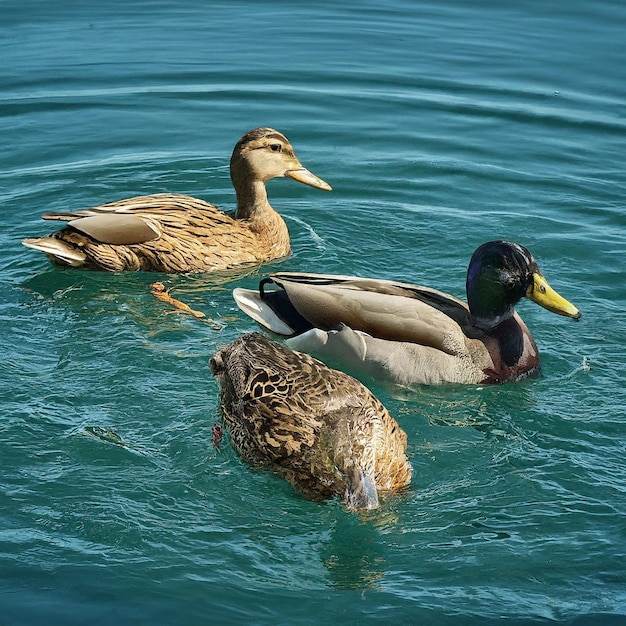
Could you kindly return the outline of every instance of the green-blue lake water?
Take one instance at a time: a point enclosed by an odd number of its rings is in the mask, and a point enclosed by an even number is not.
[[[0,624],[344,624],[626,623],[626,211],[626,44],[626,6],[617,2],[384,2],[84,2],[79,1],[0,3],[0,183],[3,358],[0,369]],[[207,367],[214,350],[256,326],[233,305],[233,286],[253,287],[271,269],[353,274],[422,283],[463,297],[467,261],[480,242],[509,238],[530,248],[551,285],[583,311],[580,322],[558,317],[524,300],[518,307],[544,357],[540,378],[502,386],[419,388],[403,394],[374,389],[407,433],[414,476],[411,491],[364,518],[350,515],[336,501],[322,505],[305,501],[279,478],[247,468],[223,439],[219,450],[212,444],[212,427],[218,420],[218,388]],[[203,275],[105,274],[58,270],[19,240],[55,229],[39,219],[42,212],[78,209],[138,194],[168,191],[200,196],[227,210],[235,208],[227,161],[240,135],[257,126],[273,126],[288,135],[304,165],[334,186],[328,194],[280,178],[267,184],[272,205],[285,217],[292,235],[293,257],[225,284]],[[216,320],[214,325],[177,313],[149,293],[152,281],[162,280],[173,295]]]

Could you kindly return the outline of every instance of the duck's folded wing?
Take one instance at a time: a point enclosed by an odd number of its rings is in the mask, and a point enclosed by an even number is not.
[[[163,193],[135,197],[72,212],[50,212],[43,215],[42,219],[66,222],[78,230],[103,243],[129,245],[141,243],[160,237],[163,229],[180,228],[190,231],[202,227],[209,216],[213,224],[221,223],[225,229],[231,228],[234,222],[232,217],[222,212],[213,204],[188,195]]]
[[[156,221],[147,219],[138,215],[127,215],[116,213],[104,214],[100,215],[93,215],[69,221],[67,225],[102,243],[118,245],[128,245],[143,243],[157,239],[161,236],[161,229]]]
[[[255,311],[250,312],[240,304],[241,294],[235,298],[242,309],[262,324],[271,316],[275,328],[281,320],[287,328],[295,326],[294,311],[311,326],[325,330],[335,330],[342,324],[382,339],[408,342],[431,346],[454,354],[464,342],[462,327],[469,325],[469,314],[466,306],[462,301],[441,292],[419,286],[388,281],[353,277],[294,273],[280,273],[273,275],[261,284]],[[300,328],[291,333],[303,332],[306,328]],[[253,300],[248,293],[248,305]],[[272,282],[279,289],[272,289]],[[272,324],[264,324],[273,330]]]

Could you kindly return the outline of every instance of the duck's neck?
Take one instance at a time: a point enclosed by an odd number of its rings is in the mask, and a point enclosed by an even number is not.
[[[511,319],[515,312],[513,307],[509,307],[503,314],[493,314],[493,313],[483,316],[472,314],[473,326],[474,326],[487,333],[491,331],[507,320]]]
[[[467,302],[474,320],[473,325],[482,330],[488,332],[513,316],[515,312],[515,305],[519,300],[521,296],[513,292],[499,281],[499,276],[489,268],[481,267],[482,272],[478,274],[474,272],[475,266],[470,265],[466,286]]]
[[[235,186],[237,201],[237,207],[235,218],[242,221],[260,238],[264,239],[273,250],[276,255],[281,256],[289,254],[290,250],[289,233],[283,218],[273,209],[268,200],[265,183],[259,180],[252,180]]]
[[[235,186],[237,201],[236,219],[252,221],[269,212],[275,212],[269,203],[266,190],[265,183],[259,180],[253,180],[237,184]]]

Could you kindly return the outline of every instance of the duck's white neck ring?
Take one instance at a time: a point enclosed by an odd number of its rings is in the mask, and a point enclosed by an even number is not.
[[[493,329],[503,322],[511,318],[514,314],[514,310],[511,306],[504,314],[491,317],[483,317],[473,316],[472,325],[483,331],[489,331]]]

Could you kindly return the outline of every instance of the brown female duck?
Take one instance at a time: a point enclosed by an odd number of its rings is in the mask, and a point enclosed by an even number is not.
[[[269,204],[265,184],[271,178],[284,176],[323,190],[331,190],[330,186],[302,166],[287,138],[276,130],[269,128],[257,128],[244,135],[235,146],[230,163],[231,179],[237,195],[237,208],[234,218],[226,214],[210,203],[187,195],[167,193],[136,197],[74,212],[44,214],[43,219],[67,222],[67,227],[46,237],[22,240],[25,246],[44,252],[55,262],[65,266],[114,271],[139,270],[173,273],[222,271],[243,264],[266,262],[287,256],[290,252],[289,234],[284,220]]]
[[[349,509],[357,510],[377,508],[380,493],[402,489],[410,483],[412,469],[406,455],[406,435],[381,403],[366,387],[346,374],[329,368],[309,355],[294,352],[271,341],[260,333],[251,333],[220,350],[211,360],[211,369],[221,386],[221,411],[234,448],[242,459],[257,467],[268,468],[286,479],[305,496],[314,500],[322,500],[338,495]]]
[[[451,383],[499,383],[524,377],[539,371],[540,361],[537,347],[528,329],[514,308],[523,296],[553,312],[576,319],[581,316],[579,310],[553,290],[541,273],[531,253],[519,244],[502,241],[490,241],[482,245],[474,252],[468,268],[466,286],[468,303],[430,288],[385,280],[311,274],[287,273],[274,274],[260,283],[259,290],[234,289],[233,295],[239,307],[259,323],[275,333],[290,337],[286,342],[290,347],[312,353],[349,371],[362,379],[374,379],[401,385]]]

